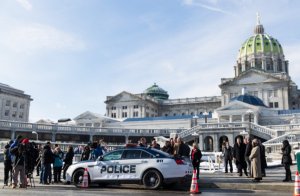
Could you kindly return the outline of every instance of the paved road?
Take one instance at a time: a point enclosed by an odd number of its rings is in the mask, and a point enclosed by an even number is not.
[[[64,188],[54,187],[45,188],[37,187],[36,188],[20,189],[12,189],[6,188],[0,190],[0,195],[11,196],[21,195],[24,196],[40,195],[47,196],[88,196],[92,195],[111,196],[126,196],[139,195],[143,196],[158,195],[163,196],[190,195],[189,191],[181,191],[161,190],[157,190],[153,191],[141,189],[136,190],[130,189],[107,188],[103,189],[99,188],[79,189],[75,188],[70,188],[62,187]],[[206,196],[216,196],[214,195],[223,196],[229,195],[232,196],[246,196],[250,195],[259,196],[270,196],[279,195],[271,191],[264,191],[242,190],[205,189],[207,190],[203,190],[201,195]],[[292,193],[284,192],[280,192],[280,196],[290,196]],[[194,195],[199,195],[198,193]]]
[[[201,174],[199,185],[203,193],[202,195],[242,195],[255,195],[268,196],[279,195],[283,196],[288,195],[292,195],[294,186],[294,183],[283,183],[282,180],[284,176],[284,171],[283,167],[267,168],[267,177],[260,183],[251,183],[251,179],[244,177],[238,177],[237,173],[227,174],[220,172],[212,174]],[[125,195],[146,195],[144,196],[153,195],[170,195],[174,196],[179,195],[189,195],[189,188],[190,184],[185,184],[170,188],[151,191],[143,189],[143,186],[137,185],[121,185],[109,186],[104,188],[94,187],[87,189],[80,189],[76,188],[72,185],[53,184],[49,185],[42,185],[38,184],[39,180],[38,177],[35,177],[36,186],[35,188],[19,189],[13,189],[6,187],[3,190],[0,186],[0,196],[5,195],[9,196],[24,195],[24,196],[41,195],[45,196],[49,195],[53,196],[84,195]],[[3,185],[3,163],[0,162],[0,185]],[[293,174],[297,166],[294,165],[292,168]]]

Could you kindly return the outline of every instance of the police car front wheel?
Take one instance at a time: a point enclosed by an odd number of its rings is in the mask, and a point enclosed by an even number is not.
[[[83,187],[82,186],[83,181],[84,169],[79,169],[75,171],[73,175],[73,179],[72,180],[75,186],[81,188],[79,187]],[[89,185],[90,183],[90,178],[89,180]]]
[[[159,171],[152,169],[147,171],[146,171],[142,178],[143,184],[146,187],[144,188],[151,189],[155,189],[159,188],[162,183],[163,179],[162,176]]]

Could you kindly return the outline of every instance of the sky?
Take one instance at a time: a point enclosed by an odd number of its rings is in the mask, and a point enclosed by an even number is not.
[[[155,83],[167,91],[171,99],[192,97],[219,96],[221,92],[218,86],[223,78],[229,78],[234,76],[233,67],[236,63],[238,51],[244,41],[252,35],[256,22],[256,13],[258,12],[266,33],[279,40],[283,47],[285,58],[289,61],[290,75],[299,86],[300,82],[300,1],[296,0],[141,0],[1,0],[0,5],[0,82],[22,90],[33,98],[30,109],[30,121],[34,122],[40,119],[50,119],[54,121],[63,118],[73,118],[87,111],[98,113],[104,115],[106,111],[105,101],[107,96],[112,96],[124,91],[134,93],[141,93]]]

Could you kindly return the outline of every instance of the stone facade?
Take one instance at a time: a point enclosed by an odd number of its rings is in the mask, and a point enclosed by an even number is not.
[[[213,113],[213,111],[221,106],[221,97],[216,96],[210,97],[201,97],[191,98],[175,99],[161,100],[157,100],[145,94],[132,94],[124,91],[114,96],[108,96],[106,102],[106,113],[108,117],[120,119],[131,118],[157,117],[164,116],[170,116],[201,115],[206,112]]]
[[[3,84],[0,83],[0,119],[5,120],[9,120],[27,122],[29,121],[29,117],[30,103],[33,99],[31,99],[30,95],[24,94],[24,91],[19,90],[11,87],[7,85]]]

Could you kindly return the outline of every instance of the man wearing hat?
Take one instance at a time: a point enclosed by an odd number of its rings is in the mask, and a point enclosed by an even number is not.
[[[13,163],[13,184],[12,188],[16,188],[18,184],[18,177],[20,172],[20,179],[21,185],[20,183],[20,188],[26,188],[27,186],[26,178],[25,173],[25,165],[28,165],[24,162],[27,161],[26,144],[27,144],[29,143],[29,139],[23,139],[21,143],[19,145],[12,148],[11,148],[10,152],[16,157]]]

